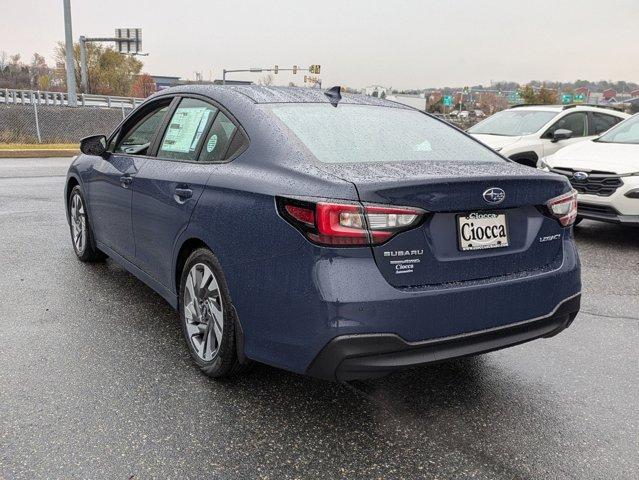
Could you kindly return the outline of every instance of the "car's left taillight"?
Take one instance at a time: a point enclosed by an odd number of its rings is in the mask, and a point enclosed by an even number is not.
[[[578,203],[577,196],[577,191],[574,189],[567,193],[551,199],[546,204],[547,207],[552,216],[556,218],[562,226],[569,226],[574,223],[577,215],[577,207]]]
[[[353,246],[376,245],[382,244],[400,232],[414,228],[421,223],[426,212],[421,209],[413,207],[400,207],[344,201],[296,199],[277,197],[277,204],[278,211],[282,217],[301,232],[314,243],[326,246]]]

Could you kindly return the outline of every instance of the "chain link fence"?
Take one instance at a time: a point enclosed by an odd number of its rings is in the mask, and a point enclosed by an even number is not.
[[[66,143],[77,144],[81,138],[94,134],[108,134],[132,111],[132,107],[126,107],[122,105],[116,108],[86,107],[77,108],[65,106],[42,105],[33,104],[18,104],[0,105],[0,143],[19,143],[23,144],[42,143]]]

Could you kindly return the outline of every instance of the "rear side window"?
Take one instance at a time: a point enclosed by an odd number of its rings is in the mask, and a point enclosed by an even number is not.
[[[610,115],[594,112],[592,113],[593,121],[593,126],[594,134],[598,135],[606,131],[616,124],[621,120],[617,117]]]
[[[220,112],[215,119],[211,128],[207,135],[200,155],[199,160],[205,162],[215,162],[224,160],[227,156],[227,151],[237,129],[236,125],[225,115]]]
[[[205,102],[195,99],[185,98],[180,103],[174,113],[164,134],[157,156],[161,158],[196,161],[198,156],[204,135],[217,113],[217,108]]]
[[[364,105],[342,104],[334,107],[329,104],[309,104],[277,105],[270,107],[275,115],[310,151],[320,161],[330,163],[423,161],[460,162],[504,162],[502,158],[477,142],[447,124],[411,109]]]

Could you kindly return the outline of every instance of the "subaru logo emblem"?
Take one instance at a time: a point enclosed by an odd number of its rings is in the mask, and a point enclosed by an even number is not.
[[[582,181],[586,180],[589,176],[588,173],[580,171],[573,173],[573,178],[578,181]]]
[[[483,195],[484,200],[488,203],[494,204],[498,204],[502,202],[505,198],[505,193],[503,189],[496,187],[491,187],[484,192]]]

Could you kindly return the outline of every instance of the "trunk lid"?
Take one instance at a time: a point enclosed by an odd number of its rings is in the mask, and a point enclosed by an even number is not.
[[[570,190],[565,178],[508,162],[481,163],[459,162],[434,163],[428,162],[399,162],[374,164],[327,164],[322,167],[333,174],[354,184],[362,202],[418,207],[428,211],[424,223],[417,228],[398,234],[383,245],[372,247],[373,255],[382,274],[391,285],[398,287],[421,287],[485,279],[558,267],[562,260],[562,238],[566,230],[553,218],[546,216],[540,208],[550,199]],[[508,245],[497,248],[463,251],[460,242],[460,225],[473,222],[470,214],[494,216],[498,214],[505,224]],[[504,200],[497,204],[488,203],[484,198],[484,193],[492,188],[501,189],[505,194]],[[458,216],[467,217],[460,224]]]

